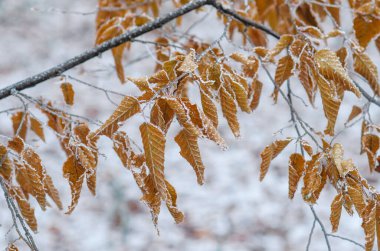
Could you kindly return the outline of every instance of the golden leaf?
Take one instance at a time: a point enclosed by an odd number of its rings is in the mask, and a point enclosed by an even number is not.
[[[259,104],[262,91],[262,86],[263,86],[262,82],[256,79],[252,84],[253,94],[252,101],[251,99],[250,107],[252,111],[256,109],[257,108]]]
[[[68,179],[71,191],[71,197],[72,195],[71,203],[66,214],[71,214],[75,208],[78,203],[85,175],[85,170],[76,159],[75,156],[71,155],[67,159],[63,165],[63,176],[67,179]]]
[[[91,134],[90,138],[94,138],[99,135],[104,135],[110,138],[112,138],[112,134],[117,131],[119,127],[119,123],[121,123],[125,121],[137,113],[140,112],[140,106],[138,101],[136,98],[129,96],[125,96],[117,108],[113,113],[101,127],[92,134]]]
[[[366,48],[369,42],[380,33],[380,21],[376,16],[368,15],[363,15],[357,14],[353,21],[353,26],[357,40],[362,47]]]
[[[228,93],[226,89],[222,86],[219,93],[222,110],[224,116],[227,120],[229,126],[235,137],[239,137],[240,135],[240,127],[237,116],[237,109],[234,98]]]
[[[69,105],[73,105],[74,103],[74,91],[72,86],[71,83],[65,82],[61,84],[60,87],[64,97],[65,103]]]
[[[316,92],[316,88],[317,86],[316,82],[313,77],[312,79],[313,74],[315,71],[315,66],[311,56],[309,52],[307,51],[303,51],[300,57],[299,68],[299,72],[298,76],[300,81],[306,92],[310,103],[313,104],[314,102]],[[303,50],[302,47],[299,49]]]
[[[347,191],[348,194],[359,216],[361,216],[363,213],[365,207],[365,203],[361,186],[355,181],[351,180],[350,183],[352,183],[348,186]],[[349,180],[350,179],[346,180],[349,181]]]
[[[234,80],[233,80],[231,76],[227,75],[225,75],[225,79],[230,85],[233,91],[236,98],[237,103],[242,111],[243,111],[250,114],[251,110],[248,104],[248,95],[247,91],[241,84]]]
[[[119,79],[122,84],[126,82],[125,77],[124,70],[122,62],[124,49],[126,48],[126,44],[122,44],[118,46],[111,49],[112,52],[115,64],[116,72]]]
[[[27,127],[28,117],[29,117],[27,113],[21,112],[17,112],[12,115],[12,123],[14,134],[19,136],[24,140],[25,140],[27,132]]]
[[[338,229],[343,203],[343,197],[342,193],[338,193],[340,194],[337,194],[332,202],[331,207],[330,221],[332,226],[332,232],[336,232]]]
[[[182,222],[184,219],[184,214],[180,211],[178,210],[176,200],[177,202],[177,194],[174,187],[166,180],[165,179],[165,183],[167,188],[167,194],[168,200],[166,203],[168,209],[177,224]]]
[[[21,153],[23,151],[24,147],[25,146],[24,141],[21,137],[17,136],[14,137],[10,140],[8,142],[8,147],[13,150],[17,152],[17,153]]]
[[[293,199],[295,192],[296,192],[298,183],[301,177],[305,167],[305,161],[302,155],[297,153],[294,153],[290,156],[289,161],[289,191],[288,195],[290,199]]]
[[[288,138],[284,140],[277,140],[270,145],[266,147],[265,148],[261,153],[260,155],[262,160],[260,167],[260,180],[261,182],[264,178],[269,168],[271,161],[293,140],[290,138]]]
[[[284,82],[292,75],[292,72],[294,67],[294,63],[292,57],[289,55],[282,57],[278,62],[277,68],[275,74],[275,81],[277,85],[275,88],[274,92],[272,95],[276,103],[277,99],[279,89],[283,83]]]
[[[352,108],[351,112],[346,122],[347,123],[354,119],[355,118],[360,114],[362,113],[362,109],[359,107],[355,105]]]
[[[281,37],[274,48],[270,50],[267,56],[270,59],[277,55],[286,48],[292,43],[294,39],[293,35],[285,34],[287,35],[282,35]]]
[[[334,135],[334,129],[341,102],[342,101],[335,97],[331,94],[334,88],[323,76],[319,75],[317,77],[317,84],[320,90],[322,99],[323,109],[326,117],[328,121],[328,123],[326,127],[325,133],[329,135]]]
[[[313,150],[311,146],[307,141],[303,140],[301,140],[301,145],[303,149],[307,152],[309,156],[312,156],[313,154]]]
[[[336,51],[336,55],[337,55],[341,64],[343,68],[346,68],[347,60],[348,53],[346,47],[341,47],[340,49]]]
[[[365,235],[365,241],[366,239],[365,247],[366,251],[372,251],[373,249],[375,238],[376,217],[376,202],[373,200],[369,200],[369,201],[363,212],[363,217],[362,228],[364,229]]]
[[[304,185],[301,192],[304,200],[307,202],[311,203],[315,203],[318,198],[319,194],[318,195],[318,190],[323,183],[322,182],[322,178],[319,172],[318,166],[320,162],[320,154],[315,154],[317,155],[313,155],[311,160],[307,161],[307,165],[305,174],[303,180]]]
[[[59,193],[55,186],[54,185],[52,180],[50,176],[46,174],[44,182],[45,191],[54,202],[61,211],[63,207],[62,204],[62,203],[60,199]]]
[[[45,137],[42,125],[41,124],[38,120],[32,117],[30,117],[30,122],[31,130],[43,141],[45,141]]]
[[[22,153],[22,157],[25,162],[24,162],[29,181],[32,187],[33,191],[32,195],[36,198],[42,209],[45,210],[46,206],[46,194],[44,186],[46,174],[46,172],[42,165],[42,162],[38,154],[34,150],[30,148],[25,148]]]
[[[32,231],[37,232],[37,221],[35,217],[34,210],[30,205],[29,203],[23,194],[23,193],[19,187],[11,187],[9,190],[10,195],[15,199],[19,207],[21,214]]]
[[[180,146],[181,151],[180,152],[181,156],[187,160],[193,168],[196,174],[197,178],[198,184],[202,185],[204,182],[204,170],[205,168],[202,161],[200,152],[197,140],[197,136],[188,133],[186,130],[181,130],[175,138],[176,143]]]
[[[140,127],[140,131],[144,149],[146,162],[153,179],[153,184],[155,188],[158,192],[161,198],[166,201],[167,196],[166,191],[166,187],[164,173],[164,165],[165,145],[166,141],[164,133],[157,127],[152,124],[148,123],[143,123]]]
[[[218,123],[218,118],[217,109],[216,105],[215,105],[210,93],[208,91],[204,84],[202,84],[200,88],[201,99],[202,107],[203,111],[207,117],[211,120],[215,128],[216,127],[217,129]]]
[[[380,88],[378,76],[378,72],[377,67],[368,55],[364,52],[358,50],[354,50],[353,59],[354,57],[354,70],[365,78],[372,89],[377,96],[380,96]]]
[[[160,98],[155,101],[155,103],[152,108],[150,116],[150,122],[155,125],[159,127],[162,131],[166,133],[167,132],[174,117],[174,113],[173,109],[171,109],[167,102],[163,99]]]
[[[119,131],[113,134],[113,148],[117,154],[119,158],[123,164],[124,167],[131,168],[131,165],[132,157],[134,154],[132,150],[132,148],[130,144],[129,138],[126,133],[122,131]]]
[[[10,159],[8,158],[7,153],[8,152],[6,147],[0,144],[0,164],[1,162],[0,174],[4,180],[5,179],[7,182],[11,182],[12,176],[13,165]]]
[[[371,134],[364,134],[362,138],[363,149],[367,154],[370,170],[371,172],[376,169],[375,168],[376,158],[376,153],[379,149],[380,143],[380,139],[377,135]]]
[[[172,97],[163,97],[163,98],[174,112],[180,125],[183,127],[191,134],[199,136],[201,135],[201,131],[195,126],[191,120],[189,112],[181,101],[180,99]]]
[[[344,90],[350,91],[354,93],[358,97],[362,96],[360,92],[352,82],[339,60],[335,52],[327,49],[322,49],[315,53],[314,58],[317,64],[320,73],[328,80],[334,81],[337,85],[341,85]]]

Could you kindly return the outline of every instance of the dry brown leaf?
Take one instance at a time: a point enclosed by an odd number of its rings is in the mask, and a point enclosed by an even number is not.
[[[377,66],[375,64],[368,55],[364,52],[358,50],[354,50],[353,59],[354,57],[354,70],[362,76],[367,80],[374,93],[378,96],[380,96],[380,88],[378,74]]]
[[[369,42],[380,33],[380,19],[379,19],[375,16],[369,15],[365,15],[357,14],[353,21],[353,26],[357,40],[362,47],[366,48]]]
[[[33,132],[43,141],[45,141],[45,137],[42,124],[36,119],[32,117],[30,117],[30,127]]]
[[[347,123],[354,119],[355,118],[360,114],[362,113],[362,109],[359,107],[355,105],[352,108],[351,112],[346,122]]]
[[[337,57],[336,53],[328,49],[322,49],[315,53],[314,58],[320,73],[328,80],[333,81],[338,85],[340,85],[345,90],[353,92],[357,97],[362,96],[360,92],[349,77],[347,73],[340,62],[338,57]]]
[[[0,174],[4,180],[5,178],[5,180],[10,183],[12,178],[12,175],[13,165],[7,154],[8,151],[6,147],[0,144],[0,164],[1,162]]]
[[[331,207],[330,221],[332,226],[332,232],[337,232],[341,215],[341,214],[343,203],[344,202],[342,193],[338,193],[340,194],[337,194],[332,202]]]
[[[7,247],[7,251],[18,251],[19,249],[18,250],[17,246],[13,243],[11,244]]]
[[[96,136],[100,135],[104,135],[110,138],[112,138],[112,134],[117,131],[120,125],[118,124],[125,121],[137,113],[140,112],[140,107],[139,102],[136,98],[129,96],[125,96],[117,108],[113,113],[101,127],[92,134],[91,134],[90,138],[94,139]]]
[[[373,200],[369,200],[369,201],[363,212],[363,217],[362,228],[364,229],[365,235],[365,241],[366,239],[365,247],[366,251],[372,251],[373,249],[375,238],[376,217],[376,202]]]
[[[277,68],[275,74],[275,81],[277,85],[272,95],[274,98],[275,102],[277,102],[278,90],[281,86],[292,74],[292,73],[294,66],[294,62],[291,56],[287,54],[287,56],[282,57],[278,62]]]
[[[296,192],[298,183],[303,173],[305,166],[305,161],[302,155],[297,153],[294,153],[290,156],[289,161],[289,191],[288,195],[290,199],[293,199],[295,192]]]
[[[69,156],[63,165],[63,175],[69,182],[70,187],[71,191],[71,197],[72,195],[71,203],[67,210],[66,214],[71,214],[77,205],[79,200],[85,175],[85,170],[76,159],[75,156],[71,155],[73,156]]]
[[[333,156],[331,156],[336,167],[341,177],[344,177],[344,171],[342,165],[344,153],[343,147],[341,144],[337,143],[335,143],[332,148],[331,155]]]
[[[334,88],[323,76],[319,75],[317,77],[317,83],[321,93],[321,96],[323,105],[323,109],[326,117],[328,121],[328,123],[326,127],[325,133],[329,135],[334,135],[334,129],[341,102],[341,100],[336,97],[332,96],[332,91]]]
[[[250,107],[252,111],[256,109],[258,109],[257,108],[259,104],[263,86],[262,82],[256,79],[252,84],[253,94],[252,101],[251,99]]]
[[[260,155],[262,160],[260,167],[260,181],[262,181],[268,171],[271,161],[293,140],[290,138],[283,140],[277,140],[268,146],[262,151]]]
[[[239,137],[240,135],[240,127],[237,116],[237,109],[236,104],[234,99],[223,86],[222,86],[219,93],[222,110],[224,116],[227,120],[229,126],[235,137]]]
[[[64,97],[65,103],[69,105],[73,105],[74,103],[74,94],[75,94],[71,83],[65,82],[60,85],[60,86],[62,93]]]
[[[365,134],[364,136],[363,134],[362,141],[363,149],[367,154],[370,170],[371,172],[375,170],[376,158],[376,154],[379,149],[380,145],[380,139],[377,135],[371,134]]]
[[[162,130],[152,124],[148,123],[143,123],[140,127],[140,131],[144,149],[146,162],[153,180],[153,184],[155,188],[158,192],[162,200],[166,201],[167,197],[165,180],[164,173],[164,165],[165,145],[166,141],[165,136]]]
[[[313,154],[313,150],[311,146],[307,141],[303,140],[301,140],[301,145],[303,149],[307,152],[309,156],[312,156]]]
[[[54,185],[52,179],[49,175],[46,174],[44,182],[45,191],[54,202],[61,211],[63,208],[62,203],[60,199],[59,193],[55,186]]]
[[[205,168],[202,161],[200,152],[197,140],[197,136],[189,134],[186,130],[181,130],[175,138],[176,143],[180,146],[181,151],[180,152],[181,156],[187,160],[193,168],[196,174],[197,178],[198,184],[202,185],[204,182],[204,172]]]
[[[218,119],[217,108],[215,104],[214,103],[213,99],[206,86],[205,85],[201,85],[200,89],[202,108],[204,113],[212,122],[215,128],[216,127],[217,129],[218,123]]]
[[[42,209],[42,210],[46,210],[46,194],[44,185],[45,183],[46,172],[43,166],[42,167],[42,162],[38,154],[31,148],[27,148],[22,151],[22,157],[24,161],[24,166],[26,170],[29,181],[32,187],[33,191],[32,195],[35,197]]]
[[[37,221],[35,217],[34,210],[30,205],[23,193],[19,187],[11,187],[9,190],[10,195],[15,199],[19,207],[21,214],[32,231],[37,232]]]
[[[361,216],[363,212],[365,207],[365,203],[363,195],[362,189],[359,184],[355,183],[357,182],[352,182],[352,185],[348,186],[347,191],[348,194],[359,216]]]
[[[21,112],[17,112],[12,115],[12,123],[14,134],[14,135],[18,135],[20,137],[24,140],[25,140],[27,132],[28,117],[29,117],[27,113]]]

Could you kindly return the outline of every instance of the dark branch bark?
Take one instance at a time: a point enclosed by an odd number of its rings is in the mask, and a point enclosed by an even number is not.
[[[248,26],[254,27],[276,38],[280,38],[278,35],[263,25],[256,23],[239,15],[233,11],[224,7],[222,4],[216,2],[216,0],[196,0],[189,3],[162,17],[158,18],[153,21],[125,33],[84,52],[77,56],[70,59],[65,62],[51,68],[35,75],[8,86],[0,90],[0,100],[5,98],[11,95],[13,90],[19,91],[36,86],[40,83],[52,78],[59,76],[66,71],[75,67],[99,55],[104,52],[149,32],[159,28],[169,22],[194,10],[206,5],[212,6],[222,13],[229,15]]]

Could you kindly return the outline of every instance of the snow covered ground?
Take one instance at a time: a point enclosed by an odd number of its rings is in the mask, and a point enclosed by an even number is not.
[[[289,125],[289,111],[284,101],[272,106],[270,95],[273,85],[263,76],[264,92],[261,105],[253,114],[240,114],[242,138],[234,139],[224,120],[220,129],[230,148],[225,152],[210,142],[201,141],[200,145],[206,167],[206,185],[198,186],[192,168],[179,155],[179,148],[173,140],[177,127],[170,131],[166,155],[166,172],[169,180],[177,190],[179,208],[185,212],[186,221],[176,226],[167,210],[163,208],[159,220],[160,236],[156,232],[147,209],[139,200],[141,194],[129,172],[125,170],[113,152],[110,142],[101,138],[101,153],[108,157],[101,157],[99,162],[97,196],[93,197],[84,187],[79,204],[73,214],[69,216],[54,208],[43,212],[36,206],[36,213],[40,232],[34,236],[40,250],[78,251],[109,250],[115,251],[130,250],[136,251],[153,250],[245,251],[278,250],[305,250],[314,218],[308,205],[303,202],[298,192],[292,202],[288,198],[287,156],[295,150],[293,144],[274,161],[266,178],[261,184],[258,180],[260,160],[259,155],[263,148],[274,140],[294,135],[294,128],[281,129]],[[20,0],[0,0],[0,88],[64,61],[93,46],[95,34],[95,15],[96,1]],[[128,94],[136,90],[120,85],[113,68],[113,62],[110,53],[104,53],[101,58],[96,58],[68,72],[67,74],[101,87]],[[71,198],[67,181],[62,178],[62,167],[65,157],[52,132],[46,131],[46,144],[36,141],[32,141],[38,148],[46,167],[60,191],[64,206],[68,206]],[[75,113],[104,121],[114,108],[102,92],[70,80],[76,92]],[[341,133],[340,139],[346,150],[346,155],[354,159],[373,185],[379,185],[377,174],[368,174],[366,156],[358,154],[359,125]],[[65,109],[59,89],[59,79],[53,79],[24,92],[34,97],[42,96],[57,101],[57,105]],[[364,236],[358,216],[350,217],[344,212],[338,234],[363,243]],[[8,242],[17,238],[14,230],[7,234],[11,221],[5,202],[1,197],[0,220],[0,250],[5,249]],[[214,32],[202,25],[191,31],[210,43],[219,36],[223,29],[212,12],[205,22]],[[315,210],[330,233],[331,227],[328,219],[330,204],[336,192],[330,187],[323,192]],[[141,76],[152,72],[153,66],[149,59],[132,65],[125,64],[126,76]],[[322,114],[309,107],[303,115],[316,129],[323,130],[326,122]],[[327,250],[323,235],[317,224],[309,250]],[[339,239],[329,238],[334,250],[361,250],[356,245]],[[340,114],[342,122],[347,117],[355,100],[351,95],[347,95]],[[10,119],[3,114],[1,118],[0,134],[11,135]],[[137,46],[125,56],[131,60],[147,52],[146,46]],[[1,110],[20,104],[17,98],[12,97],[1,101]],[[137,120],[126,124],[128,134],[138,138]],[[184,27],[201,17],[201,13],[187,15]],[[380,118],[378,109],[373,118]],[[342,123],[337,125],[338,130],[344,128]],[[225,43],[227,51],[234,49]],[[302,95],[302,91],[295,90]]]

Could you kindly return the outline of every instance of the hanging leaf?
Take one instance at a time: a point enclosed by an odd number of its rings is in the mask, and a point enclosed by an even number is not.
[[[60,87],[64,97],[65,103],[69,105],[73,105],[74,103],[74,91],[72,86],[71,83],[65,82],[61,84]]]
[[[32,231],[37,232],[37,221],[35,217],[34,210],[30,205],[28,201],[23,194],[23,193],[19,187],[11,187],[9,191],[10,194],[16,201],[20,210],[22,216],[25,220],[25,221],[28,225]]]
[[[346,122],[347,123],[351,121],[355,118],[360,114],[362,113],[362,109],[359,107],[355,105],[352,108],[351,112]]]
[[[219,93],[222,110],[224,116],[227,120],[229,126],[235,137],[239,137],[240,135],[240,125],[237,118],[237,109],[236,104],[233,97],[230,95],[224,87],[221,87]]]
[[[204,170],[205,168],[202,161],[200,152],[199,147],[197,141],[197,136],[189,134],[186,130],[181,130],[175,138],[176,143],[180,146],[181,151],[180,152],[181,156],[187,160],[193,168],[196,174],[197,178],[198,184],[202,185],[204,182]]]
[[[378,76],[378,72],[377,67],[374,63],[366,53],[358,50],[354,50],[353,59],[354,57],[354,70],[362,76],[368,81],[368,83],[372,89],[374,91],[375,95],[380,96],[380,86]]]
[[[40,122],[36,119],[32,117],[30,117],[30,126],[32,131],[43,141],[45,141],[45,137],[43,129],[43,127]]]
[[[338,193],[340,194],[337,194],[332,202],[331,207],[330,221],[332,226],[332,232],[337,232],[341,215],[342,208],[343,204],[343,197],[342,193]]]
[[[253,96],[250,105],[250,107],[252,111],[256,109],[258,109],[257,108],[259,104],[262,91],[262,89],[263,83],[258,80],[254,80],[253,84],[252,82]]]
[[[120,125],[118,124],[127,120],[127,119],[140,112],[140,106],[138,101],[136,98],[129,96],[125,96],[117,108],[113,113],[101,127],[89,136],[92,138],[92,139],[99,135],[104,135],[110,138],[112,138],[112,134],[117,131]]]
[[[301,177],[305,167],[305,161],[302,155],[297,153],[294,153],[290,156],[289,161],[289,191],[288,195],[290,199],[293,199],[295,192],[296,192],[298,183]]]
[[[149,123],[144,123],[140,126],[140,130],[144,148],[146,163],[152,176],[153,180],[153,184],[155,188],[158,192],[162,200],[166,201],[167,197],[166,190],[167,190],[165,182],[164,171],[164,165],[165,143],[166,141],[165,136],[161,130],[157,127]]]
[[[358,97],[362,96],[360,92],[352,82],[339,60],[335,52],[327,49],[323,49],[315,53],[314,58],[317,64],[320,73],[328,80],[333,81],[337,84],[341,85],[344,90],[350,91],[354,93]]]
[[[269,168],[271,161],[293,140],[289,138],[288,139],[282,140],[278,140],[274,142],[268,146],[262,151],[260,155],[262,160],[260,167],[260,180],[261,182],[264,178]]]
[[[77,205],[79,200],[85,175],[85,170],[76,159],[74,155],[68,157],[63,166],[63,175],[69,182],[71,193],[72,198],[71,200],[71,204],[68,208],[68,210],[65,214],[71,214]]]
[[[368,251],[374,250],[373,249],[375,237],[376,217],[376,204],[374,200],[369,200],[369,201],[363,212],[363,217],[362,228],[364,229],[365,235],[365,241],[366,241],[365,245],[365,249]]]
[[[375,16],[369,15],[365,15],[357,14],[353,21],[353,26],[357,40],[362,47],[366,48],[369,42],[380,33],[380,20]]]
[[[275,102],[277,102],[277,98],[279,90],[278,90],[281,86],[292,74],[292,72],[294,67],[294,63],[292,57],[289,55],[282,57],[278,62],[277,68],[275,74],[275,81],[277,85],[272,95],[274,98]]]
[[[371,134],[364,134],[362,138],[363,149],[367,154],[370,170],[371,172],[375,170],[376,158],[376,154],[379,149],[380,145],[380,139],[377,135]]]
[[[20,137],[24,140],[25,140],[27,132],[28,114],[23,112],[17,112],[12,115],[12,123],[14,134],[14,135],[18,135]]]

